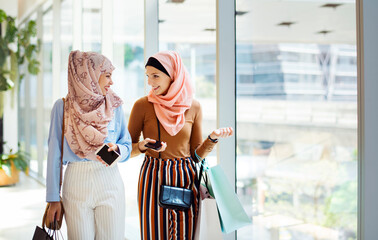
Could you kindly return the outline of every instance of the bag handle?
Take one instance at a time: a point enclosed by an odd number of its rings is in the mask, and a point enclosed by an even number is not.
[[[64,133],[65,127],[64,129],[65,118],[64,120],[65,116],[64,117],[65,110],[64,112],[65,104],[65,98],[62,98],[63,102],[63,113],[62,130],[61,145],[61,149],[60,166],[60,181],[59,196],[60,194],[62,184],[62,180],[63,166],[63,154],[64,138]]]
[[[158,139],[160,142],[160,123],[157,117],[156,116],[157,121],[158,131]],[[159,151],[159,160],[161,158],[161,154]]]

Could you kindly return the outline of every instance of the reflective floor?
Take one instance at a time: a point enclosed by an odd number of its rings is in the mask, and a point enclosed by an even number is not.
[[[19,240],[32,239],[36,225],[42,226],[41,225],[42,218],[46,204],[45,201],[45,187],[32,178],[28,177],[22,173],[20,175],[20,180],[17,184],[10,186],[6,186],[0,187],[0,240]],[[67,239],[65,226],[61,228],[64,239]]]

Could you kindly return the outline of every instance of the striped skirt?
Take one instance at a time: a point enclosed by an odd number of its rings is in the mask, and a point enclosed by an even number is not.
[[[192,181],[197,181],[196,168],[194,161],[190,157],[186,158],[172,159],[160,159],[146,156],[142,165],[139,178],[138,191],[138,197],[141,233],[141,239],[146,240],[174,240],[178,239],[183,240],[192,240],[194,237],[195,224],[198,213],[198,204],[196,184]],[[159,193],[161,184],[166,185],[188,188],[192,185],[194,200],[191,209],[184,211],[165,209],[159,206]]]

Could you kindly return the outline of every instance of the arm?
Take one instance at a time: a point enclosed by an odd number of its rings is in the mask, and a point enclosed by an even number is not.
[[[190,149],[192,158],[198,161],[197,157],[195,155],[195,149],[197,153],[201,158],[205,158],[213,149],[216,144],[207,138],[203,141],[202,138],[202,111],[201,107],[199,103],[198,102],[196,108],[198,108],[196,112],[197,112],[193,123],[191,136],[190,143]]]
[[[60,200],[59,192],[60,186],[60,158],[62,153],[61,150],[62,125],[63,117],[63,103],[62,99],[58,99],[55,103],[52,109],[51,114],[51,119],[49,132],[48,143],[47,169],[46,178],[46,202],[59,202]]]
[[[122,107],[119,107],[119,111],[117,113],[120,129],[120,134],[118,139],[116,143],[118,147],[118,150],[121,156],[121,158],[120,162],[123,162],[129,159],[131,152],[132,148],[131,143],[131,138],[128,130],[126,126],[126,121]]]
[[[135,102],[135,103],[130,114],[128,126],[128,130],[129,130],[132,142],[132,146],[131,157],[134,157],[139,155],[140,154],[146,152],[140,150],[138,145],[141,134],[143,129],[144,119],[144,113],[143,108],[141,105],[141,100],[139,100]]]

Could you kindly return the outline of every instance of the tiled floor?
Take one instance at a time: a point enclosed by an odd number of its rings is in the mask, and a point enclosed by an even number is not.
[[[42,218],[46,204],[45,201],[45,187],[32,178],[28,177],[21,173],[20,176],[20,182],[12,186],[0,187],[0,240],[21,240],[32,239],[36,225],[41,225]],[[63,238],[67,240],[65,227],[62,227]]]

